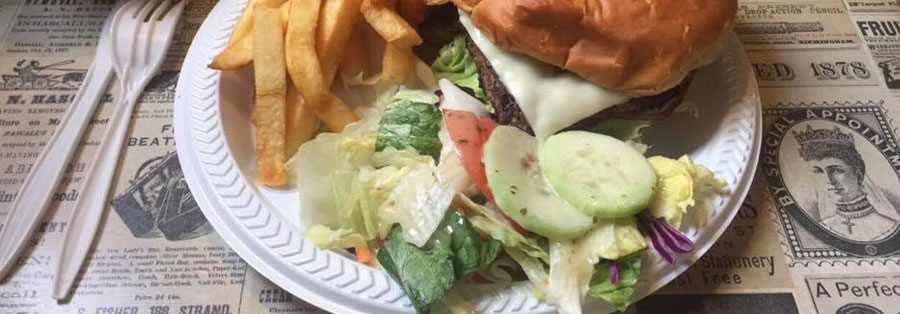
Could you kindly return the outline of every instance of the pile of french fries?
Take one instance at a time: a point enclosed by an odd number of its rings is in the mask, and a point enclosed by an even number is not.
[[[251,0],[238,21],[226,47],[210,64],[210,68],[221,70],[235,70],[253,64],[255,80],[252,119],[257,129],[256,148],[258,180],[267,186],[280,186],[286,184],[285,162],[302,144],[315,136],[320,123],[329,131],[340,132],[348,124],[359,119],[353,110],[331,91],[337,74],[342,78],[362,77],[363,73],[372,72],[363,38],[366,32],[378,34],[384,45],[379,79],[398,84],[406,82],[415,71],[416,63],[411,48],[422,43],[422,39],[413,27],[425,19],[427,1],[429,5],[439,4],[447,1],[420,0]]]

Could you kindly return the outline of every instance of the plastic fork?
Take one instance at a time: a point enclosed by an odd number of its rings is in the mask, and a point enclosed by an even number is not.
[[[113,68],[116,74],[119,87],[119,93],[107,128],[83,182],[83,187],[71,213],[60,252],[57,256],[57,271],[54,279],[52,298],[61,300],[67,296],[90,249],[107,205],[107,198],[135,103],[146,85],[162,64],[172,40],[172,36],[185,5],[185,0],[131,0],[116,12],[112,22],[111,39]]]
[[[33,167],[19,191],[7,214],[3,227],[0,231],[0,279],[6,277],[7,273],[13,269],[18,256],[30,238],[35,226],[41,221],[56,187],[63,176],[66,166],[76,149],[86,126],[92,117],[100,98],[106,90],[113,73],[112,65],[110,60],[111,52],[110,38],[112,14],[104,23],[97,46],[94,60],[69,108],[48,142],[46,147],[35,162]]]

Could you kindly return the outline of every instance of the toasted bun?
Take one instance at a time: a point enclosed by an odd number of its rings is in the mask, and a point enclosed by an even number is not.
[[[736,12],[737,0],[478,0],[458,1],[468,4],[461,9],[471,10],[473,23],[499,47],[524,54],[573,72],[601,86],[635,96],[658,94],[678,84],[714,46],[719,39],[730,29]]]

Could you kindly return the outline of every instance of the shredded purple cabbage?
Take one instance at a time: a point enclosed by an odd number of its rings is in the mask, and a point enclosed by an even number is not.
[[[612,260],[609,265],[609,270],[611,282],[613,285],[617,285],[619,281],[619,272],[616,261]]]
[[[665,246],[660,238],[661,237],[657,232],[652,230],[652,228],[646,228],[651,231],[649,233],[651,241],[653,247],[662,258],[671,264],[674,264],[675,260],[674,254]]]
[[[654,223],[655,228],[662,234],[666,244],[673,251],[679,253],[687,253],[693,250],[694,246],[693,242],[680,232],[663,220],[661,219]]]
[[[670,225],[663,218],[655,219],[646,215],[642,215],[640,220],[642,229],[649,235],[653,247],[661,257],[669,263],[674,264],[676,258],[675,253],[688,253],[694,249],[694,243],[682,233]]]

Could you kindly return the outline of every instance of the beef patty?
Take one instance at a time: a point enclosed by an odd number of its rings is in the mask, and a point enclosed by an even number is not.
[[[633,98],[624,103],[602,111],[592,116],[579,121],[568,129],[587,129],[604,119],[615,118],[625,119],[658,120],[664,119],[682,102],[695,72],[691,72],[679,85],[660,94],[645,97]],[[490,101],[495,111],[494,118],[501,124],[514,126],[533,135],[531,127],[517,103],[515,99],[508,91],[493,69],[488,60],[476,45],[467,37],[467,47],[474,59],[478,70],[480,85]]]

